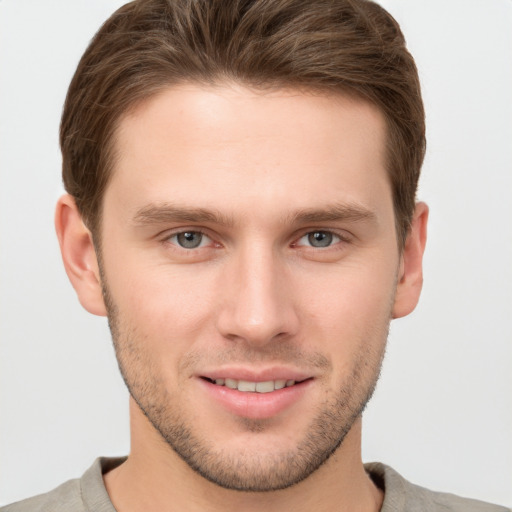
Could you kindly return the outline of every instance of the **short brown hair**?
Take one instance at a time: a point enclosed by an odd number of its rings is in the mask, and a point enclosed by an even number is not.
[[[73,196],[84,221],[94,234],[99,228],[103,195],[115,162],[114,144],[116,128],[122,116],[137,104],[171,85],[186,82],[213,84],[228,80],[258,88],[295,87],[337,93],[354,94],[376,105],[385,115],[388,130],[387,167],[391,183],[399,245],[403,247],[414,209],[417,184],[425,150],[425,122],[417,69],[397,23],[383,8],[368,0],[136,0],[123,6],[106,21],[95,36],[81,59],[69,88],[62,117],[60,139],[63,158],[63,179],[66,190]]]

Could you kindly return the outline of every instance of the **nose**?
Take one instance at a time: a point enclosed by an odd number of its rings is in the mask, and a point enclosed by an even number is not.
[[[278,339],[285,339],[297,334],[299,320],[294,303],[293,288],[287,266],[272,250],[264,247],[250,247],[231,257],[223,275],[221,308],[217,318],[217,328],[225,338],[236,341],[242,341],[249,345],[262,348],[266,345]]]

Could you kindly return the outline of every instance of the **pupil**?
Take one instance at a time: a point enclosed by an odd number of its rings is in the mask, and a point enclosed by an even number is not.
[[[180,245],[185,248],[195,248],[199,246],[202,240],[202,234],[198,232],[184,232],[177,235],[177,240]]]
[[[308,235],[308,240],[311,245],[315,247],[325,247],[329,246],[332,242],[332,234],[327,232],[313,232]]]

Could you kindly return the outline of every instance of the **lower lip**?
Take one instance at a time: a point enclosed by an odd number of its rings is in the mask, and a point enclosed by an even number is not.
[[[214,384],[204,379],[198,378],[200,383],[209,395],[212,398],[219,403],[228,411],[238,416],[251,419],[267,419],[275,416],[299,401],[312,383],[312,378],[297,384],[267,393],[247,392],[243,392]]]

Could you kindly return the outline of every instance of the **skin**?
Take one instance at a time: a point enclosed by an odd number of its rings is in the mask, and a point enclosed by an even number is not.
[[[365,474],[361,459],[361,412],[378,378],[390,320],[413,311],[422,285],[422,256],[426,238],[427,206],[418,203],[404,250],[398,249],[390,185],[385,168],[385,120],[376,108],[358,99],[285,90],[263,93],[230,83],[214,87],[182,86],[169,89],[147,101],[121,120],[116,143],[118,161],[104,197],[101,233],[101,270],[90,233],[82,222],[72,198],[64,195],[57,207],[56,224],[65,266],[83,306],[92,313],[109,316],[118,361],[130,391],[131,449],[128,461],[103,477],[116,510],[123,512],[140,509],[179,510],[380,510],[382,494]],[[234,411],[217,400],[219,390],[202,377],[234,372],[260,376],[286,372],[306,378],[299,394],[274,413],[255,405]],[[182,248],[183,232],[203,233],[199,247]],[[327,247],[316,247],[313,232],[328,240]]]

